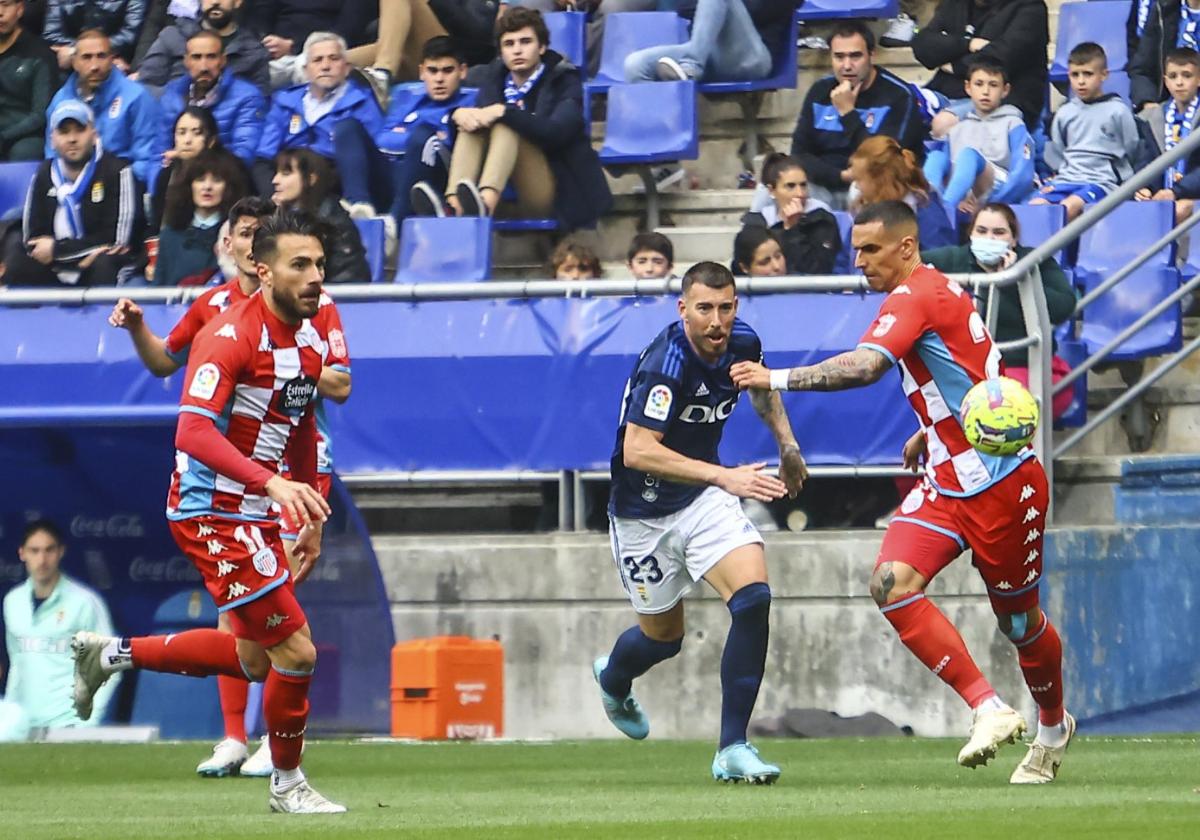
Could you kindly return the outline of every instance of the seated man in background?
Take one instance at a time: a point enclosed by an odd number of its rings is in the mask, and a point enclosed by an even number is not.
[[[162,165],[162,138],[159,124],[161,115],[158,103],[141,85],[131,80],[115,65],[108,36],[99,30],[86,30],[78,37],[73,63],[74,71],[52,100],[46,114],[52,113],[61,102],[77,99],[88,105],[96,116],[96,128],[106,153],[123,159],[131,164],[143,191],[152,186]],[[54,154],[49,131],[44,149],[48,158]]]
[[[265,100],[253,84],[234,75],[228,68],[221,37],[211,30],[201,30],[187,40],[184,63],[188,73],[167,85],[160,100],[163,116],[160,126],[163,149],[173,147],[173,131],[177,118],[190,105],[207,108],[216,120],[222,145],[249,166],[253,163],[266,109]]]
[[[32,727],[95,726],[103,721],[105,711],[117,686],[116,680],[103,686],[96,696],[95,711],[88,722],[81,721],[72,706],[74,667],[69,642],[76,631],[90,631],[110,635],[114,632],[108,609],[95,591],[63,573],[60,568],[65,549],[61,531],[49,520],[38,520],[26,526],[18,553],[27,571],[27,579],[9,591],[2,600],[7,652],[10,664],[5,699],[20,705]]]
[[[145,85],[160,88],[185,74],[184,58],[188,39],[202,30],[212,31],[221,38],[228,69],[235,75],[253,83],[265,97],[271,92],[268,53],[256,35],[246,27],[240,26],[237,19],[245,0],[202,0],[200,20],[183,17],[176,18],[174,23],[162,29],[137,68],[137,80]]]
[[[383,35],[396,29],[395,23],[385,18],[391,14],[389,7],[397,0],[384,0],[374,3],[351,0],[254,0],[247,8],[246,24],[261,37],[261,42],[269,54],[272,89],[279,89],[300,81],[298,67],[306,40],[311,33],[329,31],[341,36],[345,43],[357,47],[366,43],[366,32],[374,14],[380,14],[379,31]],[[391,44],[398,40],[385,36],[384,52],[396,50]],[[373,59],[386,63],[386,58],[372,54]]]
[[[36,34],[27,31],[19,24],[26,5],[20,0],[0,0],[0,112],[0,161],[41,160],[46,124],[46,111],[58,81],[58,70],[55,57],[48,47]]]
[[[274,172],[273,161],[280,150],[306,148],[327,159],[339,171],[349,201],[368,205],[360,211],[363,216],[375,215],[376,208],[370,205],[371,197],[362,172],[353,171],[366,155],[365,149],[374,147],[374,138],[383,123],[383,114],[371,91],[349,82],[351,67],[346,58],[346,42],[334,32],[313,32],[304,43],[308,83],[287,88],[272,95],[270,108],[257,145],[254,183],[261,194],[269,194],[267,187]],[[388,207],[377,208],[385,213]]]
[[[123,70],[129,70],[145,14],[146,0],[48,0],[43,33],[45,39],[57,55],[58,65],[63,71],[71,68],[78,38],[84,30],[97,29],[110,36],[118,65]]]
[[[131,167],[121,159],[102,153],[90,108],[77,100],[68,100],[57,106],[50,118],[54,157],[41,164],[31,183],[25,203],[23,237],[13,240],[6,255],[5,281],[11,286],[108,286],[121,284],[133,273],[140,252],[139,237],[141,196]]]

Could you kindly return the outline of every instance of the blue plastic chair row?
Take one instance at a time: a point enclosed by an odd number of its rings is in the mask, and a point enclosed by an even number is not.
[[[813,21],[851,19],[859,18],[868,19],[890,19],[896,17],[899,12],[899,0],[806,0],[797,11],[796,18],[800,22]]]
[[[1062,3],[1059,12],[1055,57],[1049,69],[1050,81],[1062,82],[1068,78],[1067,57],[1074,46],[1087,41],[1098,43],[1105,50],[1110,77],[1114,72],[1126,70],[1128,63],[1128,45],[1126,35],[1126,25],[1130,12],[1131,0],[1091,0],[1087,2]],[[1128,83],[1126,78],[1124,95],[1128,95]]]

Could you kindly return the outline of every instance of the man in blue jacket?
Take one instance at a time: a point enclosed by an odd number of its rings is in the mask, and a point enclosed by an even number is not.
[[[225,148],[249,165],[253,163],[266,107],[265,99],[253,84],[235,76],[226,69],[226,60],[220,36],[209,30],[201,30],[188,39],[184,59],[187,74],[167,84],[160,101],[164,116],[160,126],[163,149],[171,148],[175,120],[191,104],[209,109],[217,123],[220,140]]]
[[[143,189],[152,184],[161,166],[162,142],[160,131],[161,114],[157,101],[139,84],[129,79],[115,65],[110,40],[102,31],[93,29],[82,32],[77,40],[73,63],[74,71],[55,95],[46,111],[48,117],[63,100],[78,99],[89,105],[96,117],[96,127],[106,152],[129,162]],[[48,129],[45,147],[45,157],[53,157],[54,153]]]
[[[314,32],[306,39],[303,52],[306,59],[305,72],[309,82],[284,89],[272,95],[270,109],[257,146],[256,185],[265,194],[270,191],[264,189],[274,171],[272,160],[283,149],[306,148],[329,159],[337,168],[344,185],[363,174],[353,172],[341,153],[352,148],[351,159],[361,162],[364,152],[360,150],[374,145],[373,138],[383,124],[383,114],[372,92],[349,82],[351,66],[346,58],[346,42],[341,36],[331,32]],[[348,188],[346,193],[352,202],[370,202],[370,196],[364,193],[351,198]]]

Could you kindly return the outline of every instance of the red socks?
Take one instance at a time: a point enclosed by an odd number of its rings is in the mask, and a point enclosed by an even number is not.
[[[240,679],[218,674],[217,680],[220,705],[224,722],[224,736],[246,743],[247,739],[245,724],[245,715],[249,690],[249,682],[244,678]]]
[[[196,677],[224,675],[243,681],[247,679],[237,654],[235,636],[215,629],[197,629],[164,636],[139,637],[131,639],[132,660],[135,667]]]
[[[1055,629],[1043,612],[1041,625],[1023,640],[1016,643],[1020,667],[1032,695],[1039,708],[1039,723],[1050,727],[1061,723],[1064,716],[1064,705],[1062,679],[1062,646],[1060,638]]]
[[[292,770],[299,767],[309,707],[307,697],[312,674],[283,673],[272,667],[268,675],[264,689],[264,715],[267,727],[273,766],[279,770]]]
[[[925,666],[957,692],[970,707],[974,708],[996,694],[972,659],[959,633],[947,618],[921,593],[908,595],[881,607],[881,612],[897,631],[902,642]]]

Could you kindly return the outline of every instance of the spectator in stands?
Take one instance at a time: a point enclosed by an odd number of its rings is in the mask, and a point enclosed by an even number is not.
[[[1019,108],[1029,129],[1034,130],[1044,106],[1048,74],[1046,55],[1049,42],[1048,15],[1045,0],[942,0],[929,23],[918,31],[912,43],[913,54],[922,65],[936,72],[928,84],[929,88],[961,103],[960,113],[965,113],[971,106],[961,99],[968,72],[967,57],[973,55],[985,56],[1000,62],[1008,71],[1012,90],[1006,101]]]
[[[63,71],[71,68],[75,50],[75,42],[83,31],[97,29],[110,37],[115,62],[124,72],[129,70],[145,11],[145,0],[48,0],[43,34],[45,39],[57,55],[58,65]]]
[[[0,159],[10,161],[41,159],[46,127],[46,109],[53,95],[58,76],[55,56],[38,36],[23,29],[19,22],[25,6],[21,0],[0,0]]]
[[[326,265],[325,282],[368,282],[370,277],[365,250],[355,223],[340,202],[335,191],[335,177],[332,167],[325,158],[308,149],[286,149],[277,155],[272,199],[280,209],[302,209],[316,215],[330,227],[332,233],[326,242]]]
[[[405,0],[381,0],[378,4],[340,0],[254,0],[247,9],[247,26],[260,35],[271,60],[270,67],[273,88],[285,87],[300,81],[296,73],[299,56],[307,38],[314,32],[333,32],[341,36],[346,44],[358,47],[366,42],[366,30],[376,9],[380,19],[378,28],[385,41],[380,52],[394,53],[394,60],[379,55],[374,59],[386,67],[398,62],[398,51],[403,41],[388,35],[398,29],[400,21],[394,15],[404,11],[394,7]],[[386,79],[378,79],[381,89],[387,90]]]
[[[1071,99],[1058,110],[1051,125],[1051,135],[1044,151],[1045,162],[1055,174],[1030,203],[1035,204],[1057,203],[1066,207],[1068,221],[1076,218],[1087,204],[1097,202],[1133,174],[1133,159],[1138,150],[1139,135],[1130,106],[1116,94],[1105,94],[1101,87],[1108,74],[1105,51],[1098,44],[1085,42],[1071,49],[1068,59],[1070,85],[1077,98]]]
[[[168,189],[162,229],[159,235],[158,256],[153,281],[155,285],[168,286],[180,285],[184,279],[217,267],[215,248],[219,241],[219,230],[228,217],[230,207],[247,194],[248,186],[238,161],[227,152],[220,150],[205,150],[184,164],[181,175]]]
[[[1017,218],[1009,205],[994,201],[980,208],[970,223],[970,244],[921,250],[922,261],[945,273],[994,273],[1007,268],[1033,249],[1019,244],[1020,230]],[[1056,326],[1066,322],[1074,313],[1077,301],[1076,292],[1055,258],[1051,255],[1038,265],[1051,323]],[[998,290],[998,315],[994,339],[1001,343],[1021,339],[1027,336],[1017,285],[1009,285]],[[1004,373],[1028,385],[1027,348],[1003,350]],[[1069,388],[1054,397],[1053,416],[1060,416],[1070,405],[1072,396]],[[1057,382],[1071,369],[1065,361],[1056,355],[1052,361],[1053,381]]]
[[[891,200],[903,201],[913,209],[917,217],[920,241],[923,246],[933,248],[957,244],[958,238],[941,197],[931,188],[911,151],[901,148],[894,138],[881,136],[867,139],[850,158],[850,169],[853,179],[851,209],[856,210],[869,204]]]
[[[455,127],[449,116],[456,108],[470,106],[475,102],[475,91],[464,91],[461,86],[468,70],[463,54],[455,41],[446,35],[432,38],[424,45],[419,73],[423,86],[421,90],[399,85],[391,96],[389,109],[372,146],[361,147],[367,151],[364,160],[349,162],[346,169],[355,174],[342,177],[345,194],[350,201],[370,200],[377,208],[392,213],[398,224],[410,215],[444,215],[443,196],[446,190],[450,157],[455,137]]]
[[[1128,54],[1128,72],[1130,83],[1130,99],[1136,112],[1148,107],[1157,107],[1163,98],[1163,70],[1166,53],[1177,48],[1200,49],[1200,0],[1137,0],[1131,6],[1128,31],[1133,33]]]
[[[574,280],[597,279],[602,278],[602,270],[599,258],[590,247],[572,238],[568,238],[561,241],[552,252],[548,264],[549,273],[557,280]]]
[[[1194,131],[1200,118],[1200,53],[1190,48],[1177,48],[1166,53],[1164,77],[1171,99],[1165,106],[1144,110],[1140,117],[1149,125],[1157,144],[1156,153],[1172,150]],[[1178,162],[1164,173],[1162,185],[1157,189],[1143,188],[1134,196],[1139,200],[1166,200],[1175,202],[1177,224],[1191,214],[1196,199],[1200,197],[1200,152],[1193,152],[1189,157]]]
[[[595,76],[598,72],[602,49],[602,41],[606,17],[611,14],[650,11],[659,9],[659,0],[595,0],[512,0],[511,5],[535,9],[543,13],[566,11],[576,11],[588,13],[585,48],[588,61],[587,72],[589,76]],[[449,0],[431,0],[431,4],[435,3],[445,5]]]
[[[138,66],[136,79],[145,85],[160,88],[185,74],[184,60],[188,38],[203,30],[212,31],[221,37],[228,69],[234,75],[252,82],[264,96],[270,96],[269,54],[257,36],[247,28],[238,24],[238,14],[243,5],[243,0],[202,0],[200,20],[182,17],[176,18],[173,24],[163,28]]]
[[[365,204],[361,215],[376,215],[375,208],[370,203],[373,192],[365,172],[353,170],[362,166],[375,146],[375,137],[383,124],[383,113],[371,92],[348,81],[351,67],[346,58],[346,45],[341,36],[331,32],[313,32],[305,42],[307,84],[294,86],[274,93],[257,148],[258,163],[256,176],[261,192],[266,180],[264,164],[274,159],[281,149],[307,148],[333,162],[348,189],[347,195],[352,202]]]
[[[786,259],[780,242],[775,232],[764,226],[752,225],[741,228],[734,241],[734,259],[731,269],[736,276],[785,276],[787,272]]]
[[[1016,106],[1003,103],[1011,89],[1004,66],[993,59],[980,55],[970,57],[966,89],[974,108],[949,130],[947,143],[929,154],[923,169],[927,178],[949,207],[973,213],[978,204],[991,196],[997,201],[1019,202],[1025,199],[1034,187],[1034,143]]]
[[[249,165],[254,161],[266,109],[265,100],[252,83],[237,77],[227,68],[221,37],[211,30],[201,30],[187,40],[184,61],[188,74],[170,82],[164,90],[160,103],[164,114],[161,130],[163,134],[162,147],[169,148],[173,145],[171,133],[179,115],[191,104],[210,109],[218,126],[220,139],[225,148]]]
[[[673,244],[669,238],[658,232],[637,233],[632,239],[627,254],[627,266],[635,279],[664,279],[673,276],[673,263],[674,253]]]
[[[926,125],[915,97],[914,88],[887,70],[874,65],[875,40],[870,30],[861,21],[844,21],[837,25],[829,39],[834,74],[813,83],[805,98],[793,136],[791,155],[801,163],[809,177],[811,195],[837,209],[845,209],[851,177],[848,166],[850,155],[870,136],[894,137],[904,148],[923,158]]]
[[[3,599],[3,615],[9,666],[6,699],[20,705],[27,714],[29,725],[36,727],[94,726],[103,722],[106,709],[119,683],[103,685],[97,694],[92,716],[88,722],[81,721],[73,709],[74,664],[69,643],[76,632],[91,631],[111,636],[114,631],[107,607],[97,592],[60,571],[66,547],[60,529],[49,520],[38,520],[26,525],[18,554],[27,571],[27,578],[8,592]]]
[[[632,53],[625,60],[625,78],[631,82],[662,80],[667,81],[745,81],[767,78],[772,70],[772,50],[787,36],[796,5],[795,0],[679,0],[676,9],[681,16],[692,21],[689,40],[683,44],[656,46]]]
[[[114,63],[109,37],[99,30],[84,30],[76,41],[73,72],[51,102],[47,114],[63,101],[77,99],[89,105],[96,117],[96,127],[106,153],[123,159],[130,163],[142,189],[152,184],[161,167],[162,139],[160,127],[161,115],[158,103],[142,86],[128,78]],[[46,139],[45,153],[48,158],[53,153],[49,133]]]
[[[185,163],[208,149],[222,149],[216,122],[210,110],[197,106],[188,106],[176,119],[173,130],[174,145],[163,154],[163,165],[156,174],[152,189],[148,227],[152,232],[159,229],[164,211],[168,187],[179,177]]]
[[[783,250],[788,274],[831,274],[841,250],[841,236],[836,219],[824,204],[809,199],[807,174],[797,159],[777,153],[768,157],[763,166],[762,179],[773,201],[760,210],[746,213],[741,220],[743,226],[758,226],[771,229],[779,240]]]
[[[25,205],[23,239],[12,242],[6,257],[6,279],[10,286],[100,286],[121,284],[133,273],[139,253],[140,197],[131,167],[119,158],[104,153],[98,142],[92,111],[79,100],[66,100],[52,112],[50,119],[54,157],[41,165],[31,182]]]
[[[523,217],[554,216],[562,226],[570,229],[591,225],[611,207],[612,197],[582,115],[581,72],[548,47],[548,33],[540,12],[518,7],[505,11],[497,22],[497,40],[501,56],[479,71],[477,107],[455,109],[451,118],[459,131],[451,161],[447,201],[457,215],[493,215],[510,178],[517,189],[517,212]]]

